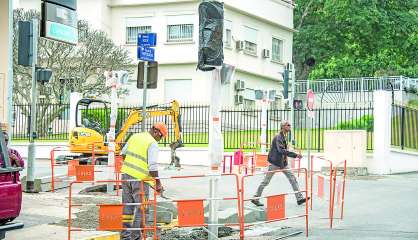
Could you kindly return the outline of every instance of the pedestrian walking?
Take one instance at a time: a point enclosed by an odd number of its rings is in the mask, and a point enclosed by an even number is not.
[[[157,144],[160,140],[168,135],[168,130],[165,124],[161,122],[156,122],[148,132],[137,133],[131,136],[123,148],[121,153],[124,157],[123,165],[121,169],[122,175],[122,201],[124,205],[122,218],[124,230],[121,233],[121,240],[140,240],[144,230],[130,230],[125,228],[145,228],[144,224],[147,220],[148,206],[142,201],[147,201],[149,193],[149,187],[154,188],[156,192],[161,192],[163,188],[158,177],[158,167],[157,162],[159,149]],[[138,205],[129,205],[131,202]]]
[[[288,157],[297,158],[301,158],[302,156],[288,150],[287,140],[287,136],[291,129],[291,125],[288,121],[284,121],[281,125],[281,129],[279,133],[273,138],[270,149],[268,155],[268,160],[269,164],[268,171],[265,176],[264,179],[258,188],[253,200],[250,201],[257,206],[264,206],[264,204],[259,201],[259,197],[261,196],[264,189],[270,182],[273,176],[275,170],[284,169],[283,173],[284,173],[292,187],[295,193],[297,204],[300,205],[306,202],[306,197],[305,199],[299,189],[297,181],[291,170],[285,170],[288,169]]]

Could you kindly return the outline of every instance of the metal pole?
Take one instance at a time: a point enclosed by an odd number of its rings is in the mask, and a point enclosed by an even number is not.
[[[147,131],[145,130],[146,122],[146,117],[147,95],[148,73],[148,63],[146,60],[144,63],[144,78],[143,95],[143,101],[142,118],[141,131],[143,132]]]
[[[117,76],[113,73],[112,72],[111,93],[111,103],[110,122],[110,126],[108,136],[109,147],[108,158],[108,165],[109,167],[114,166],[115,162],[115,129],[117,117],[117,79],[122,76]],[[107,191],[108,193],[113,191],[115,189],[113,188],[114,184],[112,183],[108,183],[107,186]],[[112,171],[108,171],[108,179],[112,181],[113,175]]]
[[[261,146],[261,153],[265,154],[266,153],[266,149],[267,131],[267,113],[268,103],[266,97],[267,96],[264,96],[262,102],[261,122],[261,134],[260,138]]]
[[[305,116],[305,119],[308,119],[308,133],[307,150],[308,168],[308,172],[312,171],[311,170],[311,163],[310,159],[311,159],[310,153],[311,145],[311,121],[310,117],[306,118]],[[310,89],[309,79],[308,81],[307,79],[307,89]],[[308,110],[307,106],[306,109],[305,114],[307,114],[309,110]]]
[[[221,99],[219,95],[221,91],[221,83],[220,70],[218,68],[212,71],[212,77],[210,80],[211,87],[210,100],[210,118],[209,141],[209,158],[211,162],[211,171],[216,174],[223,157],[223,142],[221,128],[221,116],[220,112],[221,108]],[[209,232],[211,232],[208,237],[209,240],[213,240],[217,239],[218,233],[218,226],[215,224],[218,224],[218,201],[214,200],[209,200],[209,222],[210,224],[208,228]],[[218,183],[219,185],[218,177],[211,177],[210,182],[210,189],[209,194],[211,199],[217,198],[218,192]]]
[[[32,81],[31,104],[31,108],[30,129],[29,134],[28,157],[27,175],[26,190],[28,192],[35,192],[34,186],[34,182],[35,160],[36,151],[34,142],[34,138],[36,133],[36,103],[37,99],[36,78],[36,68],[38,53],[37,55],[38,31],[38,20],[34,18],[32,21],[32,38],[33,42],[32,63]]]
[[[293,129],[295,129],[296,125],[295,126],[294,108],[293,103],[295,98],[296,92],[296,83],[294,66],[293,64],[289,64],[289,77],[290,75],[292,80],[291,93],[290,106],[291,110],[291,114],[290,119]],[[292,145],[295,145],[295,135],[292,131],[291,136],[291,141]]]

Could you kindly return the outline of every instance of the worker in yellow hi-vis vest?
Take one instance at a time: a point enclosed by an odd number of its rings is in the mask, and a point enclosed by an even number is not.
[[[131,136],[123,148],[121,153],[124,157],[123,165],[121,169],[122,175],[122,189],[123,187],[122,200],[123,204],[128,204],[123,206],[123,214],[122,218],[124,230],[121,233],[121,240],[137,240],[141,239],[142,231],[138,229],[144,227],[143,220],[147,218],[147,212],[148,206],[140,204],[144,199],[148,199],[150,185],[159,193],[163,189],[159,179],[148,181],[145,180],[153,179],[158,177],[158,169],[157,162],[159,149],[157,144],[160,140],[168,135],[168,130],[165,124],[161,122],[156,122],[148,132],[137,133]],[[142,216],[141,208],[145,209],[146,215]],[[144,191],[144,198],[139,194]],[[138,205],[128,205],[131,203],[139,204]],[[135,228],[130,230],[128,228]]]

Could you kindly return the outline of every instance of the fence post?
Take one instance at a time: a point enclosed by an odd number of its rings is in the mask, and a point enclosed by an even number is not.
[[[405,141],[405,107],[401,107],[401,147],[402,151],[404,149]]]

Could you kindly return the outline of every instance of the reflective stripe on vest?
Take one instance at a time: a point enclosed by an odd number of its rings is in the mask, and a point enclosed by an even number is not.
[[[137,179],[141,180],[150,179],[148,165],[147,161],[148,155],[148,149],[150,145],[157,141],[147,132],[143,133],[139,133],[132,135],[128,142],[128,146],[126,154],[121,171],[121,172],[129,175]],[[152,185],[155,185],[152,181],[147,182]]]

